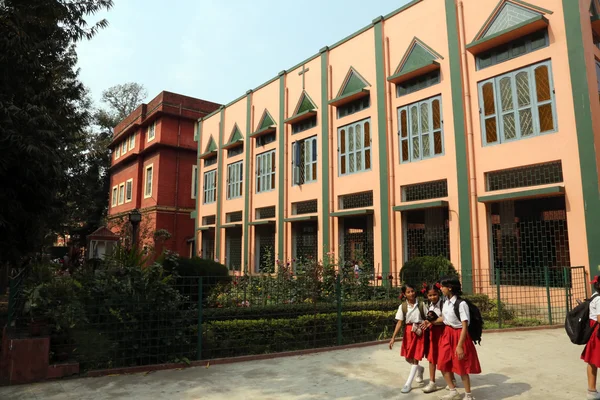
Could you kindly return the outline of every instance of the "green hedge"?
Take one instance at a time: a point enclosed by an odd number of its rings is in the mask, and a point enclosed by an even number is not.
[[[277,304],[261,306],[242,307],[205,308],[203,311],[205,321],[238,319],[243,320],[266,318],[275,319],[295,318],[303,315],[323,313],[332,313],[337,312],[337,307],[336,303],[329,303],[324,302],[315,304],[306,303],[288,304]],[[346,301],[342,301],[342,309],[344,312],[351,311],[396,311],[399,305],[399,300],[380,300],[378,301],[356,301],[352,302]],[[498,317],[497,302],[486,295],[481,294],[463,296],[475,304],[480,310],[485,321],[497,321]],[[502,307],[502,316],[503,320],[510,320],[515,317],[513,312],[506,307]]]
[[[338,345],[337,328],[337,313],[303,315],[293,318],[215,321],[203,324],[203,358],[216,358],[268,353],[334,346]],[[393,311],[353,311],[342,313],[342,344],[358,343],[376,340],[392,330],[395,324]]]
[[[217,320],[228,320],[237,319],[242,320],[266,318],[272,319],[293,318],[309,314],[313,315],[315,314],[332,313],[337,312],[337,307],[336,303],[319,303],[315,304],[305,303],[299,303],[297,304],[278,304],[262,306],[244,307],[206,308],[203,311],[203,315],[206,321]],[[395,311],[399,305],[398,301],[379,301],[373,302],[366,301],[362,302],[342,302],[342,311]]]

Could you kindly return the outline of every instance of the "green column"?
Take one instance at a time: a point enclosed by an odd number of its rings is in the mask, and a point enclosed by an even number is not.
[[[217,194],[216,199],[217,203],[215,235],[216,247],[216,256],[219,260],[220,263],[224,263],[220,253],[221,247],[221,227],[222,199],[223,176],[222,172],[223,168],[223,151],[222,149],[223,143],[225,116],[225,108],[221,106],[220,116],[218,145],[217,154],[218,154],[217,175]]]
[[[281,71],[279,74],[280,89],[279,104],[279,118],[278,143],[277,151],[278,155],[278,167],[279,171],[278,176],[278,182],[277,229],[277,235],[278,241],[276,258],[285,262],[284,245],[284,231],[285,227],[284,216],[284,192],[285,194],[284,179],[286,173],[284,151],[285,153],[285,125],[284,121],[285,117],[285,79],[286,71]]]
[[[249,259],[249,211],[249,202],[251,194],[249,191],[250,185],[250,180],[252,179],[253,175],[249,169],[250,167],[250,152],[252,141],[250,135],[252,131],[251,120],[252,90],[246,91],[247,105],[246,128],[246,133],[244,141],[245,158],[244,159],[244,171],[243,171],[245,191],[244,200],[244,210],[243,217],[244,229],[243,233],[244,247],[244,266],[243,271],[248,273]]]
[[[465,107],[463,95],[463,86],[459,42],[458,38],[457,15],[455,0],[446,0],[446,9],[447,31],[449,50],[450,80],[451,86],[451,101],[453,106],[454,133],[456,153],[456,160],[458,195],[458,217],[459,223],[460,261],[461,275],[463,290],[467,293],[472,293],[473,289],[472,247],[469,190],[469,175],[467,161],[467,153],[465,119]],[[478,206],[474,203],[473,207]]]
[[[575,116],[575,129],[579,153],[583,195],[589,267],[592,275],[598,274],[600,270],[600,246],[595,245],[600,236],[600,203],[595,143],[592,122],[591,107],[587,74],[586,56],[585,56],[579,4],[571,0],[563,0],[563,8],[567,41],[569,65]],[[591,41],[591,36],[585,39]],[[562,127],[566,130],[571,127]]]
[[[330,178],[329,171],[329,122],[328,89],[328,47],[325,47],[320,50],[321,58],[321,102],[322,106],[321,119],[321,150],[322,186],[322,220],[319,222],[322,235],[322,247],[325,253],[331,251],[330,246],[330,231],[329,182]]]
[[[203,120],[204,119],[200,118],[197,123],[197,144],[196,165],[197,169],[196,186],[196,198],[195,209],[196,215],[194,221],[194,228],[195,254],[192,256],[197,256],[198,250],[200,247],[198,241],[197,234],[199,225],[200,213],[200,200],[202,191],[200,172],[200,166],[201,160],[198,158],[201,153],[201,148],[202,132]]]
[[[382,273],[385,277],[389,274],[390,268],[390,235],[388,222],[390,218],[389,201],[388,161],[387,157],[388,149],[387,143],[386,100],[385,90],[386,82],[385,72],[383,35],[382,22],[384,17],[379,17],[373,20],[375,41],[376,84],[377,92],[377,113],[379,160],[380,211],[378,224],[381,231],[381,251]]]

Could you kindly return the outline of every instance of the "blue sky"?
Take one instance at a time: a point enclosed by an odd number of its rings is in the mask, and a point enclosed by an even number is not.
[[[98,104],[103,90],[114,85],[131,81],[143,84],[148,92],[148,100],[155,97],[162,89],[225,104],[274,77],[279,71],[291,67],[317,52],[322,47],[336,42],[370,23],[375,17],[386,14],[406,4],[409,0],[301,0],[297,2],[273,0],[115,0],[113,10],[90,18],[90,23],[101,18],[107,18],[110,25],[91,40],[78,45],[80,77]]]

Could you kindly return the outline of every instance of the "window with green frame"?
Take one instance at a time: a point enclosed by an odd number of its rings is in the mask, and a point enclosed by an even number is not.
[[[338,141],[339,145],[338,149],[339,175],[346,175],[369,170],[371,169],[371,145],[370,118],[338,128]]]
[[[477,64],[477,69],[483,69],[523,55],[540,49],[548,46],[549,44],[547,29],[545,29],[525,36],[489,50],[476,56]]]
[[[440,83],[440,71],[436,70],[427,74],[421,75],[414,78],[408,80],[397,85],[397,98],[426,88],[434,85]]]
[[[441,95],[405,106],[398,109],[399,143],[400,163],[412,162],[437,156],[443,155],[444,151],[442,107],[441,102]]]
[[[557,128],[555,98],[550,61],[546,61],[480,82],[478,86],[479,96],[483,145],[498,144],[554,132]]]

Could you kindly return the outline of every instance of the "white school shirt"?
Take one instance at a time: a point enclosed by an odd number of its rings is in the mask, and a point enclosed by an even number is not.
[[[593,321],[597,321],[598,315],[600,315],[600,295],[595,295],[591,301],[590,300],[589,309],[589,319]]]
[[[460,322],[457,318],[454,310],[454,306],[457,300],[457,296],[453,296],[452,298],[445,301],[444,307],[442,311],[444,324],[450,326],[454,328],[462,328],[462,321],[470,321],[470,316],[468,306],[466,302],[464,301],[460,303],[459,308]]]
[[[428,308],[428,311],[434,311],[437,315],[439,318],[442,314],[442,301],[444,301],[440,298],[437,303],[433,304],[430,304]]]
[[[407,315],[406,324],[415,324],[423,322],[420,311],[416,306],[421,304],[416,301],[414,305],[407,303]],[[405,317],[402,310],[402,304],[400,304],[396,314],[395,319],[400,321],[404,321]]]

